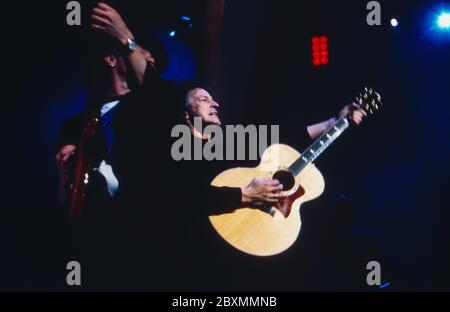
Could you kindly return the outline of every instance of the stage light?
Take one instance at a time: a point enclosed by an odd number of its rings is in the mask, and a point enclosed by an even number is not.
[[[393,18],[392,20],[391,18],[391,24],[393,27],[397,27],[399,24],[397,19]]]
[[[446,29],[450,28],[450,13],[446,12],[443,12],[438,18],[438,26],[441,28]]]
[[[423,20],[422,26],[424,34],[427,40],[442,43],[450,43],[450,5],[446,4],[440,3],[426,10]]]
[[[174,37],[176,33],[176,31],[171,31],[169,34],[170,37]]]
[[[191,21],[191,18],[188,16],[182,16],[181,19],[185,21]]]
[[[316,66],[325,65],[329,63],[328,40],[328,37],[326,36],[316,36],[312,38],[312,62],[314,66]]]

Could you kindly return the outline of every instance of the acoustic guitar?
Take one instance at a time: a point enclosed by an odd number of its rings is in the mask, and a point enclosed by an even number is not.
[[[209,216],[210,222],[221,237],[234,247],[241,251],[251,255],[260,256],[269,256],[281,253],[293,245],[297,239],[301,229],[300,206],[304,203],[318,197],[323,193],[325,184],[323,176],[313,163],[338,137],[351,126],[347,116],[343,116],[330,128],[326,131],[311,145],[301,154],[289,146],[281,144],[276,144],[267,148],[262,155],[260,164],[254,168],[236,168],[224,171],[213,180],[211,185],[219,187],[241,187],[246,186],[255,178],[271,178],[279,180],[283,187],[279,203],[271,207],[250,207],[240,208],[230,213]],[[368,115],[373,114],[382,106],[381,97],[377,92],[366,87],[356,98],[355,104],[359,105]]]

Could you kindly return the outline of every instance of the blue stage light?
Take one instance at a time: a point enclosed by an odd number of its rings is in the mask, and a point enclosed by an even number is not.
[[[176,31],[174,30],[170,32],[169,35],[170,37],[174,37],[176,33]]]
[[[443,12],[443,13],[439,15],[438,20],[438,26],[441,28],[445,29],[449,29],[450,27],[450,13],[446,12]]]
[[[426,10],[426,14],[423,21],[423,28],[424,32],[423,36],[432,41],[437,42],[441,44],[446,43],[444,44],[450,43],[450,5],[448,4],[440,3]]]

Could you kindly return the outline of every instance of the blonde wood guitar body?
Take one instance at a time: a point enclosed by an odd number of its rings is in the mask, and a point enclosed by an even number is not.
[[[237,209],[233,212],[209,217],[214,228],[222,238],[234,247],[245,253],[257,256],[269,256],[278,254],[288,249],[297,239],[301,228],[300,207],[302,203],[315,199],[323,193],[325,185],[322,173],[312,164],[308,164],[296,177],[289,168],[300,156],[299,152],[287,145],[275,144],[266,149],[258,166],[254,168],[235,168],[223,172],[214,179],[211,184],[215,186],[241,187],[246,186],[255,178],[271,178],[281,172],[287,181],[283,184],[285,188],[282,193],[283,199],[275,207],[249,207]]]

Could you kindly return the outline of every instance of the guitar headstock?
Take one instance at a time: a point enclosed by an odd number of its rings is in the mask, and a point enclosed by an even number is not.
[[[354,103],[358,105],[368,114],[374,115],[382,106],[382,99],[379,93],[374,90],[371,88],[365,87],[363,91],[356,97],[356,102]]]

